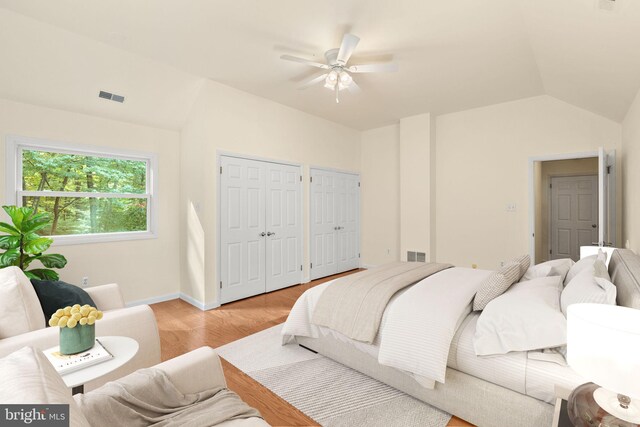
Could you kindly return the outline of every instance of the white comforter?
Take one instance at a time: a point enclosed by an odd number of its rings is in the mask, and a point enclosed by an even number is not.
[[[451,341],[459,324],[482,281],[489,275],[491,271],[455,267],[437,273],[398,293],[391,299],[384,313],[379,331],[373,345],[379,345],[378,360],[381,364],[409,372],[425,387],[434,388],[435,381],[444,383],[448,353]],[[285,343],[290,342],[297,336],[319,338],[322,329],[310,322],[316,304],[323,291],[332,282],[328,282],[306,291],[296,302],[282,330]]]

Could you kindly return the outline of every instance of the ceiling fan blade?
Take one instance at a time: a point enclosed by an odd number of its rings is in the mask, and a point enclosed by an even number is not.
[[[352,34],[346,33],[343,38],[342,43],[337,56],[337,62],[342,65],[345,65],[355,50],[355,49],[358,44],[360,39],[356,36]]]
[[[283,55],[279,58],[286,60],[300,63],[304,64],[323,69],[328,69],[331,67],[326,64],[324,64],[312,61],[306,59],[293,56],[289,55]]]
[[[352,93],[356,94],[361,92],[362,91],[360,87],[357,85],[355,81],[351,81],[351,82],[347,88],[350,93]]]
[[[321,82],[325,80],[328,74],[326,73],[309,80],[298,87],[299,91],[307,88],[313,85]]]
[[[394,72],[398,71],[398,65],[395,63],[384,63],[380,64],[375,64],[355,65],[348,67],[347,70],[352,73],[362,73],[385,72]]]

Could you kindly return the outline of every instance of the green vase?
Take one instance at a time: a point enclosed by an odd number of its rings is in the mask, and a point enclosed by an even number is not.
[[[65,327],[60,329],[60,353],[66,355],[76,354],[89,349],[93,347],[95,343],[95,325],[82,325],[78,324],[73,328],[69,328]]]

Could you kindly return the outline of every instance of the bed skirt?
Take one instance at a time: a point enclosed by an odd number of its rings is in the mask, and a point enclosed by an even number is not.
[[[409,375],[393,368],[380,365],[375,358],[356,349],[350,345],[327,336],[314,339],[300,336],[295,338],[299,344],[400,390],[420,400],[474,424],[479,427],[535,427],[552,425],[554,407],[547,403],[450,368],[446,372],[446,384],[437,384],[434,390],[424,388]]]

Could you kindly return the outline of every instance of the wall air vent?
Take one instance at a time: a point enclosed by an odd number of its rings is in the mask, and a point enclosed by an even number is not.
[[[99,93],[99,97],[104,99],[111,100],[116,102],[123,103],[125,99],[124,96],[114,94],[104,91],[100,91]]]

